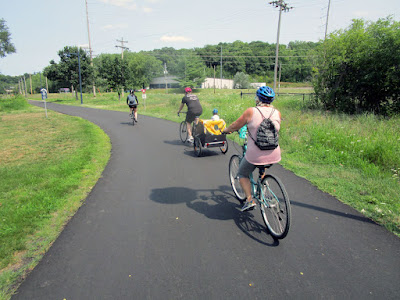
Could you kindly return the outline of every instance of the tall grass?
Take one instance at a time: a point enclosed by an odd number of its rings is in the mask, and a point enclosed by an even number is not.
[[[0,100],[0,113],[8,112],[25,110],[29,108],[29,105],[25,99],[21,96],[16,96],[18,97],[1,97]]]
[[[373,115],[350,116],[326,111],[309,110],[302,95],[277,96],[274,104],[281,112],[283,118],[280,136],[280,142],[283,150],[282,165],[309,180],[318,187],[357,209],[369,217],[400,236],[400,205],[399,201],[400,189],[399,175],[400,167],[400,118],[382,119]],[[219,90],[207,89],[194,91],[199,97],[203,107],[203,118],[211,118],[213,108],[217,108],[221,117],[230,125],[247,107],[254,105],[254,90],[243,90],[243,93],[251,93],[242,97],[239,90]],[[167,94],[165,90],[149,90],[147,93],[146,106],[138,93],[140,102],[139,113],[178,122],[183,119],[175,115],[184,93],[180,89],[169,89]],[[116,94],[109,94],[105,96],[99,96],[95,99],[85,96],[85,106],[127,111],[125,99],[118,103]]]

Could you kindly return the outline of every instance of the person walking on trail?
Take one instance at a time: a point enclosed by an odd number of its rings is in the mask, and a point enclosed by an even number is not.
[[[188,135],[188,141],[192,143],[193,143],[194,139],[192,133],[191,123],[194,121],[197,126],[199,119],[202,113],[202,107],[200,103],[199,99],[196,95],[192,94],[192,90],[190,87],[186,87],[185,90],[185,95],[182,99],[181,105],[180,106],[178,110],[178,116],[186,103],[187,107],[187,110],[186,119]]]
[[[274,91],[269,86],[262,86],[257,90],[255,99],[256,101],[256,107],[251,107],[245,110],[243,114],[239,118],[222,132],[229,134],[240,129],[245,125],[247,126],[250,137],[254,137],[256,137],[258,128],[265,117],[269,117],[278,132],[279,132],[281,120],[281,113],[273,107],[272,103],[275,97]],[[246,202],[240,211],[245,211],[253,208],[256,204],[255,199],[252,198],[251,187],[249,176],[255,169],[259,165],[265,165],[277,163],[281,160],[281,151],[279,145],[274,150],[260,150],[253,139],[251,138],[248,141],[246,153],[239,166],[238,175],[240,184],[246,196]]]
[[[130,117],[131,115],[134,119],[136,123],[138,119],[137,116],[137,105],[139,104],[138,99],[134,92],[134,90],[130,90],[130,93],[127,98],[127,105],[129,106],[130,110]]]

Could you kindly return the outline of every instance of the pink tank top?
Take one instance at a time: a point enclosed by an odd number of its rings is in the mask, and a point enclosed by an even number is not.
[[[248,144],[247,151],[245,155],[246,160],[250,163],[254,165],[263,165],[276,163],[281,160],[281,151],[279,146],[273,150],[260,150],[255,144],[251,137],[249,135],[248,140]],[[247,125],[248,129],[250,132],[253,138],[256,138],[256,133],[259,126],[263,119],[263,117],[257,109],[253,107],[253,116],[251,121]],[[262,107],[258,107],[265,117],[268,118],[271,114],[272,110],[275,110],[270,118],[279,132],[280,126],[281,121],[279,111],[272,107],[264,107],[260,106]]]

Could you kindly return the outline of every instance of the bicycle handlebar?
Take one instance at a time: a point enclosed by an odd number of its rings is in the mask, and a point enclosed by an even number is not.
[[[187,114],[187,111],[183,112],[176,113],[178,114],[179,117],[181,113],[186,114]]]

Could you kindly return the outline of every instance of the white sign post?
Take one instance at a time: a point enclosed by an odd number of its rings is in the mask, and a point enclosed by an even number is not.
[[[146,108],[146,97],[147,99],[146,93],[146,89],[142,89],[142,97],[144,104],[144,108]]]

